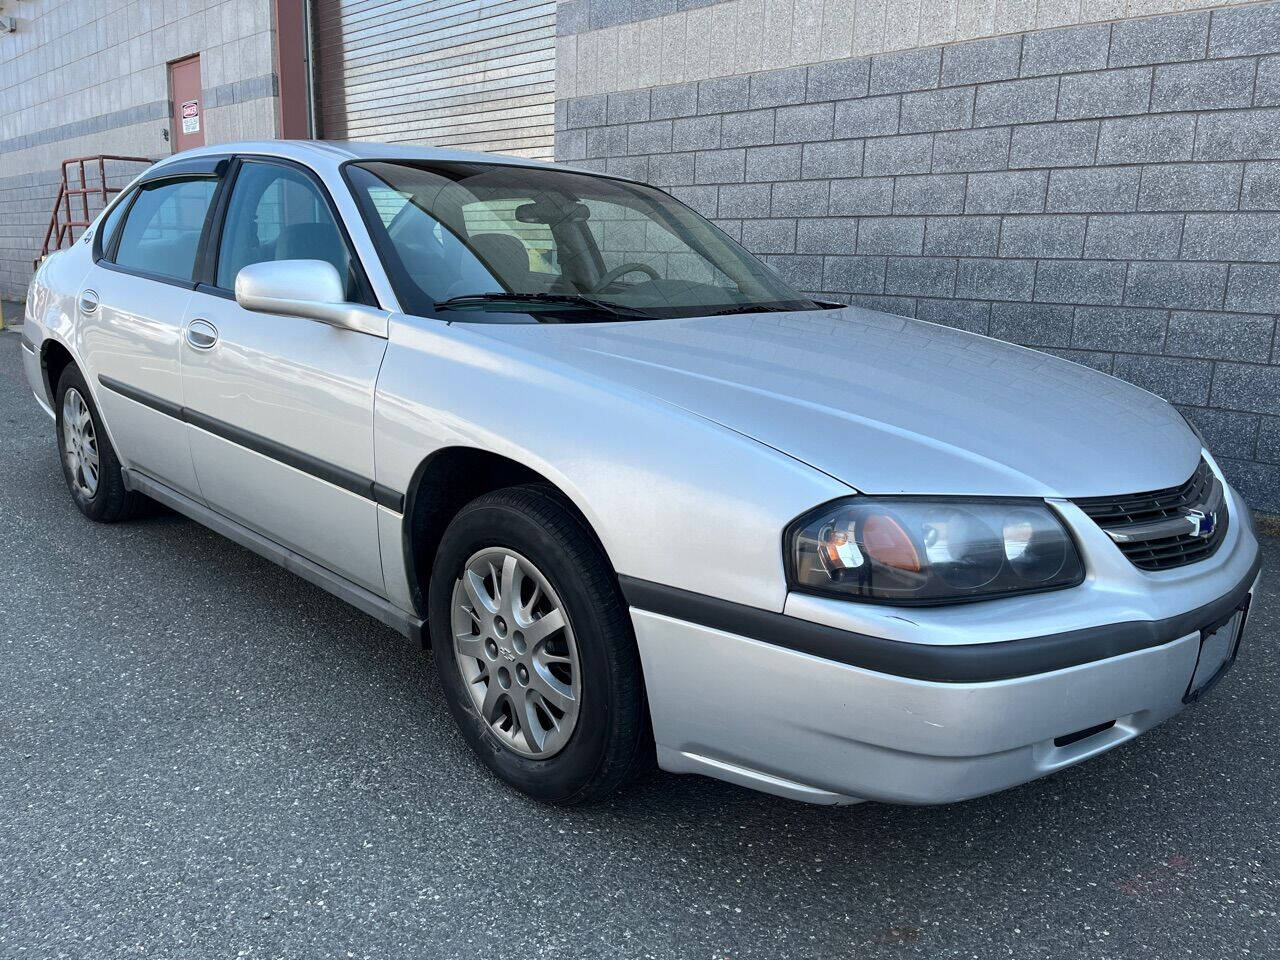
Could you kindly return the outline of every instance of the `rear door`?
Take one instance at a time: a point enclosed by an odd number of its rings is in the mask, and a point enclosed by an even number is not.
[[[250,264],[269,260],[318,259],[332,263],[347,281],[349,300],[376,305],[345,232],[323,186],[309,170],[281,159],[245,158],[232,177],[211,248],[207,275],[187,304],[182,373],[192,455],[201,490],[210,507],[378,594],[383,592],[373,481],[373,394],[387,340],[302,318],[250,312],[238,306],[233,294],[237,271]]]
[[[162,481],[189,496],[199,499],[182,413],[183,400],[180,368],[183,319],[194,288],[194,269],[224,164],[212,157],[194,166],[188,164],[137,188],[110,213],[95,241],[97,259],[84,280],[77,301],[81,352],[112,438],[124,463]]]

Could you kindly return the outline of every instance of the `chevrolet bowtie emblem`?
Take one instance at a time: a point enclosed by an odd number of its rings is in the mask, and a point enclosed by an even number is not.
[[[1191,535],[1197,537],[1207,537],[1212,535],[1216,526],[1217,520],[1216,512],[1205,512],[1201,510],[1189,510],[1186,514],[1186,518],[1192,525]]]

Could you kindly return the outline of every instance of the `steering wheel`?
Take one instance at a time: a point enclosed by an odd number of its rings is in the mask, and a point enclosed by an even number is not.
[[[657,281],[661,279],[660,275],[648,264],[637,262],[630,262],[622,264],[607,271],[593,287],[591,292],[595,293],[603,290],[620,277],[632,272],[645,272],[651,280]]]

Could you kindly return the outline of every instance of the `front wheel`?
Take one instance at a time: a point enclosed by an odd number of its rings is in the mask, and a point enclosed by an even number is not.
[[[442,685],[462,733],[476,754],[505,782],[540,800],[565,804],[588,802],[608,794],[646,767],[652,754],[638,654],[627,610],[603,551],[581,519],[551,487],[541,484],[508,488],[483,496],[462,509],[445,532],[433,566],[428,595],[431,642]]]

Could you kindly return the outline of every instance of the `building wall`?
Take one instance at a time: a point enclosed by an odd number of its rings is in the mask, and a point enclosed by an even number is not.
[[[1256,508],[1280,512],[1280,41],[1280,3],[1243,4],[1153,16],[1186,0],[942,0],[890,3],[880,0],[731,0],[694,7],[683,0],[570,0],[559,5],[556,159],[658,183],[709,216],[807,292],[968,329],[1052,352],[1145,386],[1180,406],[1203,430],[1216,454]]]
[[[168,62],[200,53],[206,143],[274,136],[277,128],[271,0],[24,0],[5,5],[18,19],[16,32],[0,34],[0,237],[0,297],[22,298],[57,196],[61,161],[78,156],[108,154],[159,158],[172,152],[161,131],[169,126]],[[116,165],[108,180],[120,185],[140,167]]]
[[[316,114],[321,138],[422,144],[550,159],[553,153],[557,6],[555,0],[455,0],[407,5],[401,0],[315,0],[313,7]]]

